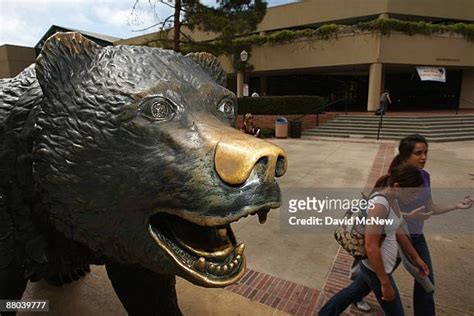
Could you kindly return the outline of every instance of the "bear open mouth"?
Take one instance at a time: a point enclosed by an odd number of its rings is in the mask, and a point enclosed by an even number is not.
[[[195,224],[178,216],[166,213],[159,213],[150,217],[149,227],[149,231],[151,235],[161,248],[166,251],[171,258],[196,281],[206,286],[220,287],[232,284],[242,277],[245,271],[245,267],[244,244],[237,244],[234,234],[231,228],[230,224],[215,226],[203,226]],[[264,224],[269,208],[252,212],[250,215],[258,215],[260,223]],[[246,217],[248,214],[241,217]]]

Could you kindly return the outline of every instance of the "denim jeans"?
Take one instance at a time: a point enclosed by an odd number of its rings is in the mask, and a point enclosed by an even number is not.
[[[435,310],[435,306],[433,293],[427,293],[424,289],[419,283],[415,281],[414,288],[413,296],[414,314],[416,316],[433,316],[436,314]],[[429,279],[434,283],[434,277],[431,259],[428,246],[425,239],[424,235],[420,234],[415,235],[411,235],[411,241],[413,246],[417,252],[424,262],[428,265],[430,272]]]
[[[381,284],[374,272],[364,266],[364,264],[360,263],[360,273],[350,285],[333,296],[322,308],[319,312],[319,315],[324,316],[331,316],[340,315],[352,302],[359,301],[364,297],[369,294],[372,289],[380,305],[387,316],[403,316],[404,312],[399,293],[391,273],[387,275],[395,291],[395,300],[388,302],[382,300]]]

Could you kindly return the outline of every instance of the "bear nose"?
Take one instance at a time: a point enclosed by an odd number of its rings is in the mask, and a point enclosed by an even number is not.
[[[244,183],[249,177],[253,169],[257,167],[257,172],[264,182],[272,182],[274,178],[283,176],[287,168],[287,156],[285,152],[282,148],[271,143],[242,133],[237,132],[236,136],[229,139],[219,141],[216,147],[214,161],[216,170],[220,178],[226,183],[230,185],[239,185]]]

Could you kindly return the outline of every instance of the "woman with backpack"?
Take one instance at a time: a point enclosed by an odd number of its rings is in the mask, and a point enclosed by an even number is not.
[[[398,244],[402,247],[411,260],[418,268],[421,275],[425,276],[429,274],[429,268],[418,254],[401,226],[403,219],[397,202],[408,202],[416,198],[419,189],[423,184],[423,178],[418,168],[414,166],[404,164],[393,168],[391,172],[378,180],[373,192],[370,196],[369,205],[373,204],[374,208],[369,208],[367,216],[368,223],[374,219],[385,219],[393,222],[389,224],[366,224],[365,229],[365,248],[367,259],[362,260],[360,264],[360,273],[354,281],[347,287],[339,292],[327,302],[319,312],[319,315],[340,315],[353,301],[359,301],[373,290],[379,303],[386,315],[404,315],[401,299],[395,283],[392,274],[397,265]]]
[[[428,266],[430,271],[429,278],[434,285],[433,269],[428,246],[423,233],[424,221],[434,215],[440,215],[458,209],[467,209],[472,207],[474,200],[468,196],[457,203],[444,206],[434,203],[431,196],[431,190],[430,175],[424,168],[427,160],[428,148],[427,140],[423,136],[418,134],[414,134],[406,137],[401,140],[399,144],[399,154],[392,160],[389,171],[403,164],[418,167],[421,171],[423,182],[422,189],[419,195],[413,201],[405,202],[400,202],[400,208],[407,225],[410,235],[412,244],[423,260]],[[427,292],[421,284],[415,280],[413,298],[414,316],[434,316],[436,313],[433,293]]]
[[[400,201],[400,209],[406,222],[412,245],[423,260],[428,266],[430,273],[428,277],[434,285],[434,279],[432,263],[428,246],[425,238],[423,232],[424,221],[433,215],[440,215],[458,209],[467,209],[472,207],[474,200],[468,196],[453,205],[443,206],[434,203],[431,196],[430,174],[424,168],[427,160],[428,148],[427,140],[423,136],[418,134],[414,134],[406,137],[401,140],[399,144],[399,154],[393,159],[389,168],[389,172],[403,164],[413,166],[419,168],[423,179],[423,183],[421,191],[416,198],[408,202],[404,202]],[[413,300],[414,316],[432,316],[436,315],[433,292],[427,291],[423,285],[415,279],[414,285]],[[360,303],[364,300],[356,300]],[[376,186],[381,186],[379,182]]]

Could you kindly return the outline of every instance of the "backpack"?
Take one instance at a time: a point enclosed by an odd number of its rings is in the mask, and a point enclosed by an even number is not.
[[[334,237],[341,247],[345,250],[352,256],[358,259],[363,259],[367,258],[365,247],[365,225],[363,223],[367,217],[367,208],[359,208],[356,209],[352,208],[346,211],[342,221],[337,227],[334,233]],[[387,217],[389,216],[391,207],[388,198],[382,194],[376,194],[367,198],[363,197],[367,201],[378,196],[384,197],[389,203],[389,207]],[[386,235],[382,235],[381,242],[382,242]],[[345,223],[354,223],[349,225]]]

